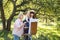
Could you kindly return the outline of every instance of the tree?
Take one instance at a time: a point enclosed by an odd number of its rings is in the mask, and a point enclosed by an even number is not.
[[[0,0],[0,6],[1,16],[3,27],[4,30],[6,28],[6,24],[5,21],[6,21],[4,13],[3,4],[3,0]]]
[[[19,12],[21,11],[25,12],[26,10],[30,10],[32,9],[36,11],[36,14],[39,14],[36,16],[42,20],[45,21],[46,20],[46,23],[48,22],[48,20],[53,21],[56,19],[60,16],[60,11],[59,11],[60,10],[60,6],[59,5],[60,3],[59,3],[59,0],[7,0],[6,3],[4,3],[4,0],[0,0],[0,7],[1,9],[0,10],[1,11],[1,19],[2,19],[2,23],[3,23],[3,29],[7,29],[7,30],[10,30],[11,22],[13,20],[14,16],[18,15]],[[11,5],[14,5],[12,6],[13,8],[9,8],[9,5],[11,6]],[[7,16],[7,14],[9,14],[9,17],[7,18],[5,16]],[[9,10],[9,9],[11,9],[11,10]],[[8,9],[8,10],[5,10]],[[59,13],[57,14],[57,13]],[[54,19],[54,18],[56,18]],[[10,4],[11,3],[11,4]],[[6,11],[6,12],[5,12]],[[8,11],[8,12],[7,12]],[[11,11],[11,12],[10,11]],[[10,13],[9,12],[10,12]],[[18,12],[18,13],[17,13]],[[11,14],[10,13],[11,13]],[[6,15],[5,14],[6,14]]]
[[[3,29],[5,29],[9,31],[10,31],[11,23],[12,19],[13,21],[14,16],[19,15],[15,13],[17,12],[24,11],[26,10],[18,10],[16,9],[24,5],[25,4],[29,3],[28,2],[23,0],[23,2],[21,4],[17,5],[16,4],[17,0],[8,0],[6,4],[6,5],[5,4],[3,8],[3,0],[0,1],[1,5],[0,7],[1,9],[1,16],[3,27]],[[13,9],[11,14],[9,18],[7,19],[6,19],[4,11],[4,7],[5,7],[9,1],[12,2],[13,6]]]

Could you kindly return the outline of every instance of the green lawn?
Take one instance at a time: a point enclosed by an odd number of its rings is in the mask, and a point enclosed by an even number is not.
[[[48,26],[42,26],[37,28],[38,30],[37,29],[37,34],[32,36],[32,40],[60,40],[60,31],[59,29],[58,31],[56,27]],[[0,30],[0,40],[13,40],[13,37],[12,32],[11,30],[8,34],[8,32],[4,30]],[[23,40],[23,37],[20,39]]]

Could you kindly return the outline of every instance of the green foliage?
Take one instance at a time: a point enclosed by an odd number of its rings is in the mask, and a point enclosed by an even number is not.
[[[28,10],[35,10],[36,12],[36,14],[39,20],[43,23],[46,22],[44,23],[49,25],[52,21],[54,23],[55,22],[57,24],[56,27],[47,27],[43,28],[43,25],[41,29],[41,27],[37,29],[39,30],[38,31],[36,35],[34,35],[32,39],[35,40],[60,40],[60,0],[17,0],[16,4],[15,4],[17,8],[16,9],[18,10],[14,13],[19,14],[20,11],[24,12]],[[13,11],[14,7],[13,2],[10,0],[3,0],[3,6],[4,12],[6,19],[10,19],[9,18],[11,15]],[[0,31],[0,40],[13,40],[13,35],[10,33],[12,33],[11,30],[8,34],[8,32],[3,30],[4,31]],[[14,16],[14,17],[13,21],[15,21],[17,17],[18,16]],[[0,22],[1,24],[1,20],[0,18]],[[13,23],[15,22],[11,22]],[[17,6],[18,6],[19,7],[17,7]],[[1,15],[1,14],[0,13],[0,15]]]
[[[56,18],[56,15],[58,17],[60,16],[60,11],[59,10],[60,10],[60,5],[59,4],[60,4],[60,1],[59,0],[17,0],[17,2],[16,2],[16,7],[17,5],[21,5],[20,7],[17,8],[17,10],[25,10],[26,11],[26,10],[30,10],[32,9],[36,11],[37,14],[37,17],[41,18],[41,16],[43,16],[47,18],[48,17],[48,19],[51,19],[51,16],[53,18],[55,17]],[[5,16],[7,20],[10,16],[12,12],[13,9],[13,5],[12,2],[7,0],[5,1],[5,0],[3,0],[4,12],[5,12]],[[19,11],[16,11],[19,12]],[[40,15],[42,15],[40,16]],[[39,15],[39,16],[38,15]],[[42,17],[43,18],[43,17]],[[54,20],[54,19],[53,19]]]
[[[10,16],[13,10],[13,6],[12,2],[11,2],[7,0],[9,2],[3,1],[4,11],[6,19],[8,19]]]
[[[32,36],[32,40],[60,40],[60,30],[56,30],[58,29],[55,27],[50,27],[52,26],[48,27],[46,26],[45,28],[41,27],[38,27],[37,34]],[[12,30],[11,32],[10,30],[8,34],[8,31],[2,30],[4,31],[0,31],[0,40],[13,40]],[[23,37],[20,39],[23,40]]]

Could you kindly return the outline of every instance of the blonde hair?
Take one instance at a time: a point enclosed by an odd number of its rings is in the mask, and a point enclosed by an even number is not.
[[[23,12],[20,12],[18,16],[18,18],[21,18],[19,17],[23,15]]]

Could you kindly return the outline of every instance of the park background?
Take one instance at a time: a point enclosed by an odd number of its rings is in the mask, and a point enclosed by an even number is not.
[[[13,27],[14,22],[17,18],[17,14],[18,16],[19,12],[23,12],[25,14],[26,11],[29,10],[34,10],[38,19],[40,19],[38,21],[37,34],[36,35],[32,35],[32,40],[60,40],[60,0],[0,0],[0,40],[13,40],[12,30],[14,26]],[[20,39],[23,40],[23,38]]]

